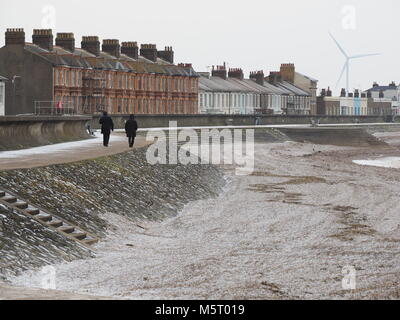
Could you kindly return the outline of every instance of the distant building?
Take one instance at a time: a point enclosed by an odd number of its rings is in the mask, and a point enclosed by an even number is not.
[[[271,72],[268,78],[269,84],[281,90],[281,110],[280,114],[293,115],[311,115],[311,106],[312,98],[311,94],[287,81],[283,80],[280,72]]]
[[[199,112],[213,114],[277,114],[310,115],[310,106],[311,96],[303,90],[281,79],[279,75],[269,77],[269,82],[265,81],[264,73],[261,71],[251,72],[249,80],[244,78],[243,70],[238,68],[227,70],[225,65],[213,67],[211,75],[208,73],[199,73],[201,76],[199,82]]]
[[[377,83],[376,82],[372,85],[374,86],[363,93],[370,93],[371,97],[375,99],[386,99],[386,102],[391,100],[392,106],[392,112],[395,116],[396,115],[400,114],[400,86],[396,85],[395,81],[391,83],[387,86],[381,86]]]
[[[5,114],[5,82],[8,80],[4,77],[0,76],[0,116],[4,116]]]
[[[225,65],[213,67],[211,75],[208,73],[200,73],[199,86],[199,112],[211,114],[253,114],[262,107],[261,97],[260,93],[264,91],[263,87],[259,86],[255,83],[249,83],[250,80],[245,80],[242,69],[231,69],[227,70]]]
[[[322,89],[320,94],[317,98],[317,115],[340,116],[387,116],[392,114],[392,104],[390,99],[382,98],[373,98],[370,92],[366,93],[361,93],[357,90],[353,93],[346,93],[345,89],[342,89],[340,97],[332,97],[332,92],[328,87],[328,90]]]
[[[76,48],[73,33],[58,33],[54,45],[52,30],[33,30],[32,43],[25,42],[25,33],[23,29],[7,29],[5,36],[5,46],[0,49],[0,74],[10,79],[18,75],[13,86],[7,86],[5,95],[7,103],[5,107],[5,114],[24,114],[37,112],[37,107],[45,111],[72,108],[77,112],[90,114],[105,111],[120,114],[193,114],[198,112],[198,76],[190,64],[174,65],[174,52],[170,46],[159,52],[154,44],[141,44],[140,51],[136,42],[124,42],[120,45],[119,39],[103,40],[101,50],[99,38],[95,36],[82,37],[81,48]]]
[[[310,100],[310,114],[314,115],[317,114],[317,94],[318,80],[314,79],[310,77],[297,72],[294,64],[282,64],[279,72],[276,72],[282,80],[287,82],[301,89],[310,95],[311,99]],[[269,81],[268,77],[266,81]]]

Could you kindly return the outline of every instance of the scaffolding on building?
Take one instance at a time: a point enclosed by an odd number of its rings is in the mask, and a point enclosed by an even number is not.
[[[82,78],[83,82],[82,112],[86,114],[91,114],[102,111],[108,110],[108,102],[106,98],[106,79],[103,74],[95,74],[91,73],[86,75]]]

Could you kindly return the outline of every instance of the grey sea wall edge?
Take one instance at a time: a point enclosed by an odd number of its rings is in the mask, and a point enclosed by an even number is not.
[[[168,127],[170,121],[176,121],[179,127],[208,126],[228,126],[226,125],[243,126],[254,125],[258,116],[260,125],[278,125],[301,124],[311,124],[311,120],[319,120],[321,124],[341,124],[364,123],[384,123],[387,119],[382,116],[304,116],[264,115],[260,116],[248,115],[136,115],[140,128],[151,128]],[[116,128],[123,129],[125,122],[129,117],[129,115],[112,115]],[[99,129],[99,115],[94,115],[91,125],[94,129]]]
[[[209,165],[149,165],[146,160],[146,147],[122,154],[68,164],[38,168],[0,172],[0,185],[23,198],[76,225],[101,237],[105,237],[109,225],[102,217],[102,213],[113,213],[125,216],[135,221],[160,221],[166,218],[175,216],[184,206],[193,201],[215,197],[219,195],[226,182],[222,169]],[[92,253],[84,250],[75,243],[63,238],[26,218],[17,216],[0,206],[0,273],[4,276],[17,274],[22,271],[62,261],[90,257]]]
[[[92,118],[87,116],[8,116],[4,117],[0,117],[0,151],[9,150],[15,150],[52,144],[56,143],[80,140],[90,138],[85,128],[86,124],[90,122]]]

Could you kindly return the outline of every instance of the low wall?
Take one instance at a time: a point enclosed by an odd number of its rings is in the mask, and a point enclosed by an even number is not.
[[[93,118],[86,116],[6,116],[0,118],[0,151],[9,150],[13,150],[64,142],[84,139],[89,137],[85,129],[85,125]]]
[[[369,133],[367,128],[326,128],[279,128],[277,130],[286,136],[292,141],[304,143],[310,143],[322,145],[351,146],[357,147],[386,146],[386,144]]]
[[[177,121],[179,127],[202,126],[214,126],[237,125],[239,126],[254,125],[256,120],[256,116],[234,115],[137,115],[136,117],[141,128],[147,128],[168,127],[170,121]],[[374,116],[366,116],[362,117],[348,116],[343,117],[327,116],[318,117],[308,116],[286,116],[278,115],[276,116],[260,116],[260,125],[298,124],[310,124],[312,119],[319,119],[321,124],[350,123],[380,123],[385,122],[384,117]],[[116,129],[123,129],[125,121],[130,117],[128,115],[112,115]],[[99,126],[99,115],[93,116],[92,127],[98,130]]]

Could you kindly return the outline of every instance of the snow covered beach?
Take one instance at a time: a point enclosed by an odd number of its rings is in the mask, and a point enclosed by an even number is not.
[[[130,299],[366,299],[399,298],[400,258],[398,254],[400,239],[400,223],[398,198],[400,171],[395,169],[362,166],[355,164],[353,160],[384,155],[393,156],[399,151],[392,146],[375,150],[369,148],[320,146],[304,143],[287,142],[256,145],[256,170],[251,176],[235,176],[232,168],[224,168],[229,183],[217,199],[191,201],[175,216],[160,222],[142,222],[140,226],[125,217],[115,213],[104,213],[104,217],[111,225],[106,240],[98,244],[96,258],[57,264],[57,289],[70,292]],[[14,285],[33,287],[38,286],[40,279],[38,271],[34,270],[11,279]],[[342,290],[343,270],[347,265],[356,268],[357,290]]]

